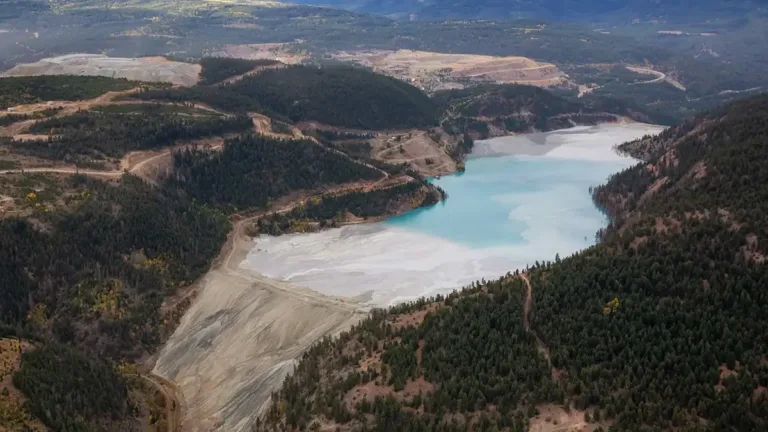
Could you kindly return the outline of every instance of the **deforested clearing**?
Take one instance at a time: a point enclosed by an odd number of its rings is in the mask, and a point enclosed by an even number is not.
[[[566,78],[565,74],[552,64],[535,61],[526,57],[512,56],[499,57],[485,55],[453,54],[408,50],[373,50],[371,51],[341,52],[334,55],[338,60],[355,62],[372,68],[378,72],[393,76],[418,85],[428,90],[436,90],[463,87],[466,80],[502,83],[518,83],[546,87],[563,83]]]
[[[60,75],[101,76],[112,78],[123,78],[131,80],[147,82],[163,82],[185,86],[192,86],[198,82],[201,66],[197,64],[186,63],[171,61],[163,57],[119,58],[96,54],[73,54],[44,59],[33,63],[19,65],[0,75],[8,77],[17,76]]]

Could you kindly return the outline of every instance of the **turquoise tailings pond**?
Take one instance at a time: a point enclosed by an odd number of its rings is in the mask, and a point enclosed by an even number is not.
[[[617,144],[661,131],[661,127],[643,124],[611,124],[500,138],[477,142],[473,153],[466,163],[466,172],[432,180],[448,192],[449,199],[433,207],[417,210],[379,223],[349,226],[317,233],[257,238],[253,249],[241,265],[257,272],[329,295],[354,298],[368,304],[381,306],[450,291],[482,278],[495,278],[538,261],[554,260],[557,253],[563,258],[595,243],[595,232],[608,222],[593,204],[588,188],[604,183],[609,176],[638,162],[616,154],[613,148]]]

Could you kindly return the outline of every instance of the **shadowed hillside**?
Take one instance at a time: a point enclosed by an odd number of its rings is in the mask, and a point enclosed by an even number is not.
[[[294,66],[278,70],[268,70],[242,79],[232,84],[215,87],[200,86],[187,89],[145,92],[137,95],[143,99],[159,99],[175,101],[200,101],[231,112],[255,111],[295,122],[312,120],[336,126],[366,129],[377,129],[430,126],[435,122],[436,108],[432,101],[417,88],[398,80],[357,68],[343,67],[316,67]]]
[[[675,119],[648,109],[642,108],[631,102],[603,96],[588,96],[581,98],[566,95],[562,96],[551,91],[531,86],[513,85],[489,85],[459,90],[444,91],[436,93],[433,98],[445,111],[442,123],[443,128],[453,134],[468,133],[475,138],[485,139],[494,136],[537,131],[547,131],[570,127],[574,125],[592,125],[605,122],[613,122],[625,119],[647,123],[660,124],[675,124]]]
[[[553,20],[574,21],[640,20],[663,19],[670,21],[689,20],[692,16],[703,17],[724,17],[746,12],[752,7],[759,5],[758,1],[724,0],[693,1],[689,0],[671,0],[651,2],[640,0],[591,0],[587,1],[567,0],[547,0],[543,1],[527,0],[511,2],[503,0],[491,0],[473,1],[461,0],[448,3],[437,1],[391,0],[380,2],[371,1],[355,2],[347,0],[300,0],[296,3],[329,5],[360,11],[406,17],[411,14],[421,19],[470,18],[479,19],[510,19],[529,18]]]

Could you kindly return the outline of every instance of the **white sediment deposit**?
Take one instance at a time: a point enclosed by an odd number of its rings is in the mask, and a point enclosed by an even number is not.
[[[153,372],[176,383],[184,396],[186,408],[183,423],[183,431],[249,431],[261,411],[269,402],[271,393],[278,388],[304,350],[324,336],[338,334],[361,320],[366,314],[356,305],[282,283],[236,267],[250,247],[250,242],[237,238],[232,251],[221,265],[209,272],[201,282],[201,291],[164,348],[160,352]]]
[[[62,56],[44,59],[33,63],[19,65],[0,75],[8,77],[18,76],[61,75],[97,76],[126,79],[147,82],[164,82],[186,86],[192,86],[198,82],[201,69],[201,65],[171,61],[161,57],[120,58],[97,54],[71,54]]]
[[[623,142],[661,131],[660,127],[642,124],[610,125],[579,127],[559,131],[498,138],[478,142],[473,156],[467,163],[466,173],[435,180],[450,195],[446,202],[429,209],[417,211],[382,223],[349,226],[317,233],[258,238],[242,267],[329,295],[349,297],[374,306],[385,306],[407,300],[448,292],[482,278],[491,279],[539,261],[553,260],[558,253],[562,258],[595,243],[596,232],[606,224],[606,218],[593,204],[588,188],[604,183],[608,176],[635,163],[633,159],[618,155],[612,147]]]

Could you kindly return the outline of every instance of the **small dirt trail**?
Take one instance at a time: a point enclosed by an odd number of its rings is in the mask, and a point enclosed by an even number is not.
[[[76,168],[24,168],[20,169],[0,170],[0,174],[31,173],[49,173],[72,174],[80,174],[97,177],[107,177],[114,178],[122,176],[125,172],[121,171],[100,171],[80,170]]]
[[[47,117],[22,120],[0,128],[0,136],[12,137],[20,134],[31,127],[37,122],[52,118],[60,118],[72,115],[82,110],[90,110],[96,107],[119,105],[156,105],[181,106],[176,103],[164,101],[133,99],[117,100],[120,98],[134,94],[140,91],[140,87],[126,90],[107,92],[92,99],[73,101],[62,101],[54,102],[52,106],[47,103],[35,103],[15,106],[12,114],[19,115],[28,115],[54,108],[59,109],[54,115]],[[232,116],[203,103],[195,103],[191,106],[196,109],[227,117]],[[6,114],[2,113],[0,117]]]
[[[401,141],[397,144],[391,147],[386,147],[378,151],[378,153],[373,157],[378,159],[383,158],[385,153],[393,152],[401,148],[409,142],[418,138],[422,137],[428,133],[426,132],[422,132],[409,138],[405,141]],[[422,158],[412,158],[415,159],[424,159]]]
[[[182,393],[174,383],[156,374],[151,373],[149,374],[137,374],[136,376],[153,386],[165,397],[165,407],[167,423],[167,432],[180,432],[182,429],[182,423],[186,410],[186,404]]]
[[[251,76],[256,75],[267,70],[273,70],[282,69],[288,66],[282,63],[278,63],[270,65],[265,65],[257,66],[250,70],[242,74],[233,76],[226,79],[214,85],[219,85],[223,84],[226,85],[235,83],[240,81],[247,77]]]
[[[523,321],[525,330],[533,334],[536,340],[537,351],[544,356],[552,370],[554,377],[555,371],[552,365],[550,352],[547,346],[543,342],[536,332],[531,329],[530,324],[530,318],[532,310],[532,286],[530,282],[529,275],[526,273],[521,273],[520,277],[526,285],[526,291],[523,312]]]
[[[681,83],[662,72],[651,69],[640,67],[627,66],[626,68],[629,70],[637,73],[656,76],[656,78],[651,80],[633,83],[636,84],[648,84],[657,83],[665,81],[669,83],[675,87],[683,91],[686,91],[686,89]]]
[[[132,164],[128,162],[136,153],[147,153],[142,151],[136,152],[131,152],[122,158],[120,165],[126,167],[124,170],[98,171],[100,170],[84,170],[73,167],[35,167],[0,170],[0,175],[5,174],[28,173],[48,173],[71,174],[79,174],[96,177],[107,178],[118,178],[127,173],[131,173],[143,178],[148,181],[154,184],[154,180],[142,174],[142,170],[149,164],[161,158],[169,156],[174,151],[180,150],[176,147],[171,149],[167,149],[157,154],[152,154],[147,157],[136,162],[129,168],[127,167]],[[213,150],[220,150],[224,144],[215,144],[208,149]],[[194,143],[189,146],[194,146]]]

